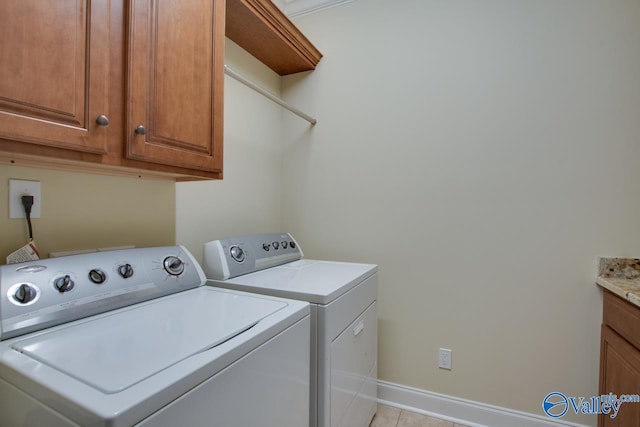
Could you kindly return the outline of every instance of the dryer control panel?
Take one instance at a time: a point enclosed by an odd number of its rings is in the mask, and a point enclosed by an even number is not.
[[[203,285],[206,279],[202,270],[188,250],[182,246],[142,248],[89,253],[0,266],[0,341],[16,336],[167,295]]]
[[[204,271],[209,279],[224,280],[301,259],[303,255],[302,251],[298,244],[289,233],[272,233],[270,234],[258,234],[208,242],[204,246]]]

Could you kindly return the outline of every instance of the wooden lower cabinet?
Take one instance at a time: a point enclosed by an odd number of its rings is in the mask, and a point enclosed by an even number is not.
[[[603,321],[601,332],[600,379],[600,395],[612,393],[618,396],[640,394],[640,350],[629,341],[637,342],[640,337],[640,328],[631,332],[631,329],[640,318],[640,309],[632,304],[605,290],[604,300]],[[616,417],[612,418],[605,414],[599,414],[598,427],[610,427],[617,426],[621,427],[640,426],[640,403],[622,403]]]

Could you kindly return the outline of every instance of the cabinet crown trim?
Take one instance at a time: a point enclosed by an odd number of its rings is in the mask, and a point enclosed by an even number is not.
[[[315,69],[323,55],[285,15],[271,0],[227,0],[226,9],[226,36],[281,76]]]

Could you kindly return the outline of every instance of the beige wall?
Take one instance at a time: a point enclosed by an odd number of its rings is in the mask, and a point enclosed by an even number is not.
[[[47,257],[50,252],[130,245],[141,247],[175,244],[175,184],[170,181],[147,180],[2,165],[0,169],[0,240],[0,263],[4,265],[7,255],[28,242],[28,230],[24,219],[9,219],[8,196],[10,178],[41,181],[42,201],[42,218],[32,220],[35,242],[43,257]]]
[[[597,393],[601,294],[594,282],[597,255],[640,256],[640,23],[640,2],[628,0],[513,1],[509,0],[360,0],[295,19],[296,23],[325,55],[316,71],[285,78],[282,91],[288,100],[319,119],[313,131],[296,117],[285,116],[285,133],[283,226],[298,239],[308,257],[374,262],[380,265],[379,322],[379,375],[383,380],[541,415],[541,401],[548,392],[559,391],[571,396],[591,396]],[[453,371],[437,369],[437,348],[453,349]],[[564,417],[595,426],[595,417]]]
[[[238,235],[280,231],[281,221],[281,206],[282,142],[282,109],[271,101],[230,77],[225,75],[224,179],[220,181],[186,182],[176,184],[176,240],[189,248],[196,258],[202,260],[203,244],[209,241]],[[274,73],[231,41],[227,40],[225,62],[236,71],[275,94],[280,94],[280,78]]]

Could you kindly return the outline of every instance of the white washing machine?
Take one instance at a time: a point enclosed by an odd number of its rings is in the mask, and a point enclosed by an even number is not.
[[[209,280],[208,285],[311,302],[311,411],[309,425],[313,427],[367,427],[375,414],[377,403],[377,265],[303,259],[303,253],[291,235],[285,233],[254,235],[214,241],[205,244],[203,268]]]
[[[172,246],[84,254],[0,267],[0,426],[111,426],[190,426],[244,427],[248,426],[297,427],[306,424],[309,416],[309,372],[310,307],[303,302],[202,286],[205,282],[203,271],[184,247]]]

